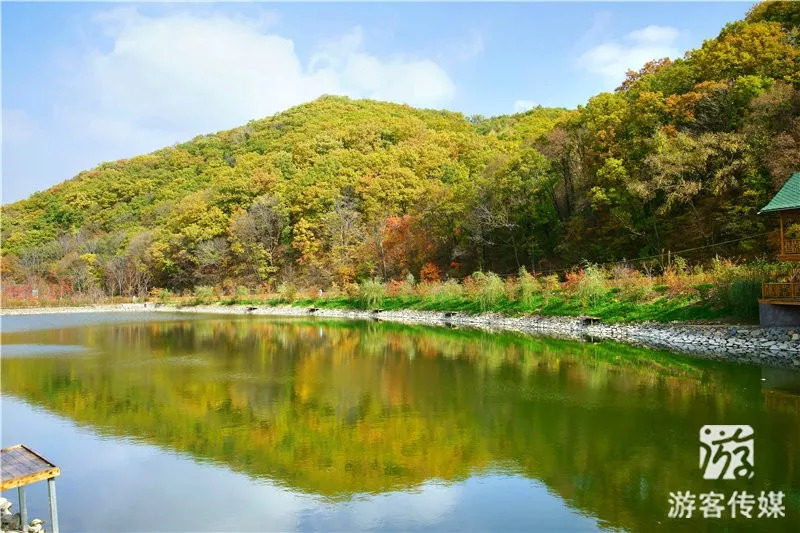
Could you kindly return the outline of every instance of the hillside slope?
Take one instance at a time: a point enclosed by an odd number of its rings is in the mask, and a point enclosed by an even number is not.
[[[249,124],[141,156],[102,165],[28,199],[3,207],[3,271],[7,280],[54,282],[76,291],[101,290],[110,295],[143,292],[154,286],[182,289],[200,284],[253,285],[288,279],[318,287],[373,276],[389,278],[415,274],[428,262],[447,275],[461,277],[479,268],[511,273],[523,265],[538,270],[574,264],[582,260],[602,261],[641,257],[666,250],[701,249],[689,258],[700,260],[716,253],[751,257],[769,251],[769,242],[762,236],[771,222],[755,213],[800,164],[800,5],[770,1],[756,6],[745,20],[727,25],[718,36],[679,60],[657,60],[630,74],[616,92],[600,94],[575,111],[538,108],[524,114],[486,119],[386,103],[329,96]]]

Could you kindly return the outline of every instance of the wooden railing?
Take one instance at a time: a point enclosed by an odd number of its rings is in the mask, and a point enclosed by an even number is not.
[[[800,300],[800,283],[786,282],[762,282],[762,298],[767,299],[794,300]]]
[[[782,253],[786,255],[800,255],[800,239],[784,239],[783,244],[783,248]]]

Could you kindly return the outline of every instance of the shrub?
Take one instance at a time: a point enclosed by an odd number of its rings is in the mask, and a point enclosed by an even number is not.
[[[201,304],[209,303],[214,295],[214,289],[210,286],[196,286],[194,289],[193,294],[196,303]]]
[[[662,279],[664,283],[668,288],[670,295],[674,296],[687,293],[689,286],[689,280],[687,263],[685,259],[679,256],[675,256],[672,264],[666,268],[663,274]]]
[[[627,266],[617,265],[612,269],[613,284],[617,286],[612,290],[615,294],[619,294],[623,300],[637,302],[645,299],[651,288],[651,279],[642,275],[640,272]]]
[[[435,299],[440,300],[457,298],[463,296],[463,286],[455,280],[449,280],[444,283],[432,285],[432,289],[429,294]]]
[[[341,297],[343,293],[338,284],[334,280],[331,284],[329,288],[324,292],[323,297],[332,298],[336,298]]]
[[[277,293],[280,299],[285,301],[290,302],[294,301],[297,295],[298,290],[296,285],[291,282],[283,282],[278,286]]]
[[[472,275],[472,279],[475,285],[475,295],[481,310],[487,310],[501,301],[505,295],[505,286],[503,281],[498,275],[491,272],[485,273],[481,272],[477,272]]]
[[[238,287],[235,285],[234,280],[230,279],[225,279],[222,283],[222,296],[229,296],[235,298],[236,292]]]
[[[437,301],[447,299],[455,298],[463,296],[465,291],[465,286],[452,279],[442,283],[421,283],[417,284],[414,291],[417,297],[424,299],[428,299]]]
[[[530,305],[534,300],[537,295],[541,295],[543,291],[542,284],[523,267],[521,267],[518,274],[517,297],[518,301],[526,305]]]
[[[673,263],[672,267],[677,274],[681,276],[686,276],[689,270],[687,260],[681,256],[675,255],[673,259]]]
[[[404,281],[396,280],[390,280],[386,287],[386,295],[391,298],[401,296],[403,295]]]
[[[514,276],[510,276],[504,279],[504,294],[507,300],[511,301],[517,299],[518,287],[518,281]]]
[[[390,281],[389,294],[391,296],[401,296],[405,297],[413,295],[415,293],[416,283],[413,274],[408,273],[403,281]]]
[[[436,282],[440,281],[440,270],[433,262],[429,262],[424,265],[420,271],[420,280],[424,282]]]
[[[651,288],[649,283],[644,284],[631,284],[619,289],[623,299],[634,302],[640,302],[647,299]]]
[[[465,295],[471,298],[476,298],[477,292],[477,285],[474,278],[474,274],[466,277],[461,282],[463,289]]]
[[[150,293],[161,303],[167,303],[172,296],[172,292],[168,289],[164,288],[154,288]]]
[[[360,293],[360,289],[358,284],[350,282],[351,283],[345,283],[343,287],[343,291],[345,295],[349,298],[358,298]]]
[[[369,279],[361,282],[359,286],[359,300],[362,306],[366,308],[372,308],[377,306],[383,298],[385,293],[385,287],[379,280],[373,279]]]
[[[761,281],[742,280],[731,283],[727,288],[727,294],[728,306],[734,316],[752,320],[758,320],[759,312],[758,300],[761,295]]]
[[[612,280],[619,282],[629,278],[637,275],[638,271],[624,264],[615,264],[611,269],[610,275]]]
[[[702,283],[693,285],[691,287],[697,291],[701,300],[705,302],[710,300],[711,293],[714,288],[714,284],[710,283]]]
[[[336,271],[336,279],[343,284],[352,283],[356,276],[356,272],[354,268],[350,266],[340,266]]]
[[[575,293],[582,279],[584,274],[583,269],[578,269],[580,270],[567,272],[565,281],[563,285],[564,290],[570,293]]]
[[[607,291],[605,276],[604,272],[596,266],[591,265],[582,271],[584,273],[577,282],[576,293],[584,308],[594,306],[600,301]]]
[[[773,279],[776,273],[774,265],[770,265],[760,262],[756,262],[744,265],[736,265],[728,260],[714,259],[712,266],[712,278],[716,285],[713,296],[716,303],[726,309],[734,316],[746,319],[755,320],[758,316],[758,300],[761,294],[761,284],[763,280]]]
[[[544,304],[547,304],[554,293],[561,290],[561,285],[556,274],[550,274],[552,275],[544,276],[538,279],[539,283],[542,288],[542,295],[544,300]]]
[[[236,301],[241,301],[247,299],[250,295],[250,291],[247,287],[241,286],[237,286],[235,292],[234,296]]]
[[[418,297],[422,299],[428,298],[434,295],[436,284],[426,283],[422,282],[415,285],[414,290],[414,294]]]

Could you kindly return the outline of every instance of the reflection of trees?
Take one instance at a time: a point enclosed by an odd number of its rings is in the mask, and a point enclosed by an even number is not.
[[[377,492],[412,486],[434,477],[452,481],[495,465],[541,480],[571,504],[614,526],[640,531],[665,516],[668,490],[708,490],[697,470],[697,431],[702,424],[734,420],[754,423],[758,439],[757,488],[798,488],[797,458],[800,454],[800,415],[789,400],[762,400],[759,370],[677,358],[667,354],[608,344],[592,345],[517,336],[371,323],[242,320],[216,320],[115,325],[5,334],[6,343],[85,344],[102,354],[96,357],[8,359],[2,362],[2,389],[110,434],[130,436],[193,454],[198,459],[216,461],[254,476],[267,476],[295,488],[339,499],[361,491]]]

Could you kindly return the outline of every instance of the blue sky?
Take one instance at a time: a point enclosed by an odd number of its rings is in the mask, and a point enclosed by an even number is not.
[[[326,93],[395,101],[423,107],[445,108],[469,114],[497,115],[523,110],[532,105],[576,107],[596,93],[617,87],[627,68],[639,68],[647,59],[678,55],[717,35],[724,23],[742,18],[751,3],[576,3],[300,4],[292,3],[206,4],[2,3],[3,203],[14,201],[64,180],[103,161],[128,157],[266,116]]]

